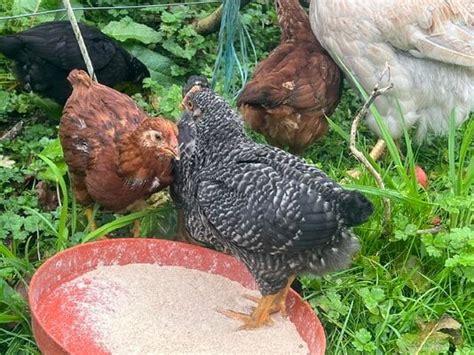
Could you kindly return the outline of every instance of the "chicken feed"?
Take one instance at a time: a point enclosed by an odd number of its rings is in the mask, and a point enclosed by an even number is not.
[[[244,293],[259,297],[259,292],[249,290],[237,283],[221,276],[175,266],[161,266],[154,264],[131,264],[123,266],[102,266],[63,285],[55,291],[67,294],[80,288],[84,297],[73,302],[71,311],[80,316],[74,321],[78,324],[71,324],[71,329],[79,329],[83,332],[92,332],[92,336],[103,349],[113,354],[246,354],[308,354],[307,346],[298,333],[293,323],[279,315],[273,315],[274,324],[255,330],[238,330],[240,323],[217,312],[218,309],[230,309],[248,313],[252,310],[253,302],[243,297]]]

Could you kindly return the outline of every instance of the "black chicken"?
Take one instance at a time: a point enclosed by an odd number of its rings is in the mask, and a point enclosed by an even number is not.
[[[373,212],[372,204],[358,192],[345,190],[321,171],[308,165],[302,160],[277,148],[255,143],[244,132],[241,118],[225,101],[203,85],[198,85],[194,76],[194,84],[183,100],[184,113],[178,125],[181,158],[177,166],[173,195],[183,209],[186,229],[193,238],[207,244],[216,244],[229,250],[243,262],[255,278],[263,296],[255,310],[249,315],[231,311],[222,311],[226,315],[244,322],[243,328],[255,328],[270,322],[270,313],[279,311],[286,315],[286,298],[290,283],[298,273],[307,271],[319,275],[345,267],[350,263],[351,257],[359,248],[359,242],[350,228],[365,222]]]
[[[0,37],[0,52],[9,58],[15,61],[14,71],[17,78],[25,89],[51,98],[63,106],[73,89],[66,78],[72,69],[86,69],[78,44],[69,21],[55,21],[41,24],[25,31],[12,35]],[[98,81],[106,86],[113,87],[120,83],[125,82],[139,83],[150,74],[145,65],[121,47],[113,40],[97,29],[83,24],[79,24],[80,29],[90,56]]]

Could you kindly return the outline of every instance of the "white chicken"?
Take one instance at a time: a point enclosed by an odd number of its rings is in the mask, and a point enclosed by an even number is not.
[[[387,62],[390,67],[393,89],[383,96],[377,98],[375,103],[394,140],[403,136],[403,127],[396,101],[398,99],[407,127],[416,127],[415,141],[421,142],[429,131],[438,135],[447,133],[451,111],[455,110],[457,126],[466,121],[474,107],[474,0],[312,0],[310,6],[310,17],[312,29],[323,46],[338,63],[338,57],[342,62],[355,76],[367,92],[372,91]],[[370,128],[380,136],[379,128],[373,116],[369,115],[367,121]]]

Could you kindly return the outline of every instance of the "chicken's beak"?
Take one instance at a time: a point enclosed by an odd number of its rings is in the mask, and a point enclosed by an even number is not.
[[[171,157],[176,160],[179,160],[179,154],[173,149],[168,147],[165,147],[161,148],[161,150],[164,154]]]
[[[201,84],[197,84],[193,86],[192,86],[188,92],[187,95],[190,93],[198,91],[202,89],[202,85]]]

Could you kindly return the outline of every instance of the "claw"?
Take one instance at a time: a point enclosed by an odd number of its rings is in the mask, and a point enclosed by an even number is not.
[[[286,297],[283,298],[283,295],[279,293],[277,296],[276,300],[274,302],[270,307],[269,312],[271,314],[276,313],[280,313],[283,317],[287,319],[288,315],[286,307]],[[261,302],[262,298],[246,294],[243,295],[243,297],[258,304],[259,303]]]
[[[237,328],[240,330],[247,329],[253,329],[258,328],[264,325],[272,324],[272,321],[270,317],[270,309],[276,298],[278,294],[268,295],[263,297],[259,300],[257,308],[253,310],[251,314],[247,314],[230,310],[217,310],[222,314],[228,317],[233,319],[238,320],[244,323],[241,327]]]
[[[244,324],[238,328],[239,330],[259,328],[264,325],[271,325],[273,322],[269,314],[280,312],[283,317],[287,317],[286,300],[290,286],[296,275],[293,275],[288,278],[287,285],[277,293],[263,296],[261,298],[246,294],[243,297],[257,303],[257,307],[249,314],[247,314],[230,310],[218,310],[218,312],[232,319],[243,322]]]
[[[235,311],[226,309],[227,310],[216,310],[220,313],[224,315],[229,318],[245,323],[236,330],[245,330],[258,328],[264,325],[269,325],[273,324],[273,322],[269,315],[263,315],[259,318],[255,318],[255,311],[250,314],[251,315],[244,313]]]
[[[252,301],[256,303],[259,303],[261,300],[261,298],[256,296],[254,296],[247,294],[243,294],[242,297]]]

